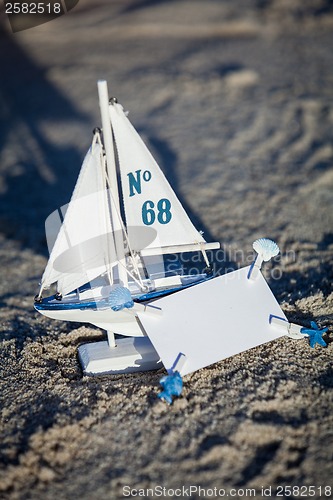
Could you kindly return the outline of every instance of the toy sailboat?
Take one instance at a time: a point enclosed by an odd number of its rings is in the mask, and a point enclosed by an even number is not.
[[[179,395],[182,385],[182,376],[243,351],[286,335],[294,339],[309,337],[311,348],[316,345],[327,346],[322,337],[328,328],[321,329],[312,321],[310,329],[288,322],[261,272],[261,266],[279,253],[278,244],[264,237],[254,242],[253,248],[257,253],[253,265],[213,278],[206,251],[219,248],[219,242],[207,243],[191,222],[183,207],[154,159],[128,119],[121,105],[114,98],[109,101],[106,81],[99,81],[98,86],[103,130],[95,129],[93,141],[84,161],[69,205],[52,214],[46,221],[46,230],[50,251],[50,257],[43,275],[39,293],[35,298],[35,309],[46,316],[55,319],[90,323],[106,330],[108,340],[84,344],[79,347],[79,357],[85,374],[122,373],[155,369],[163,364],[170,375],[162,379],[163,391],[161,397],[170,403],[173,395]],[[195,275],[187,274],[173,261],[172,269],[165,265],[166,256],[183,252],[201,252],[207,267],[203,272]],[[55,283],[57,292],[45,299],[41,293]]]
[[[97,360],[97,372],[118,372],[149,369],[158,367],[159,357],[137,321],[137,311],[144,311],[148,314],[159,314],[153,304],[154,300],[206,281],[211,278],[210,267],[206,251],[219,248],[219,242],[207,243],[200,232],[195,228],[173,190],[146,146],[128,119],[121,105],[114,99],[109,99],[106,81],[98,81],[98,88],[103,131],[95,129],[93,142],[85,158],[69,205],[52,214],[46,221],[46,232],[49,241],[57,231],[41,282],[40,292],[35,298],[35,309],[46,316],[54,319],[90,323],[106,330],[108,334],[108,341],[90,345],[80,350],[80,357],[86,371],[94,372],[92,358]],[[182,252],[201,252],[208,268],[200,274],[186,275],[181,268],[166,271],[163,256]],[[42,292],[56,283],[56,294],[42,298]],[[114,333],[130,337],[115,341]]]

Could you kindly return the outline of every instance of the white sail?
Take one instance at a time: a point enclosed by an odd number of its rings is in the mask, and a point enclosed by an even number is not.
[[[116,262],[116,255],[110,216],[110,211],[101,146],[97,143],[93,143],[85,158],[70,202],[57,238],[52,249],[48,263],[42,278],[42,287],[48,286],[58,281],[58,290],[63,296],[74,290],[105,272]]]
[[[185,245],[200,249],[199,243],[204,244],[205,240],[193,225],[158,165],[125,114],[121,105],[114,102],[109,108],[111,121],[118,154],[125,211],[129,239],[132,250],[139,251],[145,249],[152,254],[160,252],[167,248],[171,251],[176,247],[187,250]],[[153,238],[151,236],[153,228],[156,232]]]

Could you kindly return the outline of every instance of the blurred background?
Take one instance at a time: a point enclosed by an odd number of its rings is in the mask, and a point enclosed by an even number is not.
[[[1,199],[1,229],[4,235],[39,251],[45,247],[43,226],[46,216],[69,199],[82,159],[89,144],[92,128],[100,124],[96,82],[100,77],[108,80],[110,91],[130,112],[131,119],[150,146],[169,179],[196,221],[213,238],[240,246],[263,234],[281,238],[286,229],[296,238],[327,242],[330,221],[328,206],[332,200],[327,183],[332,181],[329,171],[332,166],[332,105],[333,59],[332,44],[333,10],[331,2],[323,0],[304,1],[262,0],[228,2],[220,1],[147,1],[131,0],[94,2],[81,0],[77,6],[66,15],[38,27],[12,34],[4,12],[1,18],[0,75],[1,117],[0,143]]]

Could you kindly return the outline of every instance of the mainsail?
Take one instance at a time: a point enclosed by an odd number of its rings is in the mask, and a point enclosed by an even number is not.
[[[140,251],[142,255],[165,253],[175,251],[200,250],[200,245],[208,246],[202,236],[193,225],[173,190],[153,157],[125,114],[122,105],[113,102],[109,108],[111,122],[118,155],[124,206],[129,240],[132,250]],[[148,245],[141,244],[147,239],[143,237],[145,228],[155,229],[156,238],[150,238]]]
[[[110,211],[104,166],[101,146],[94,141],[85,158],[69,205],[42,278],[42,288],[58,281],[58,292],[65,295],[109,270],[117,260],[110,216]]]

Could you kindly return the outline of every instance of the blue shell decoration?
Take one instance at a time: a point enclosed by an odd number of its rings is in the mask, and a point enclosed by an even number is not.
[[[274,241],[267,238],[261,238],[256,240],[253,244],[253,249],[262,257],[265,262],[269,261],[274,256],[278,255],[279,251],[280,251],[278,246]]]
[[[157,396],[161,399],[165,401],[169,404],[172,404],[173,396],[178,396],[181,394],[183,386],[183,381],[181,376],[179,372],[175,371],[173,374],[165,376],[160,379],[160,383],[163,389],[163,391]]]
[[[125,308],[131,308],[134,306],[134,302],[131,296],[130,290],[128,288],[120,286],[116,286],[110,293],[108,299],[109,305],[113,311],[119,311]]]

